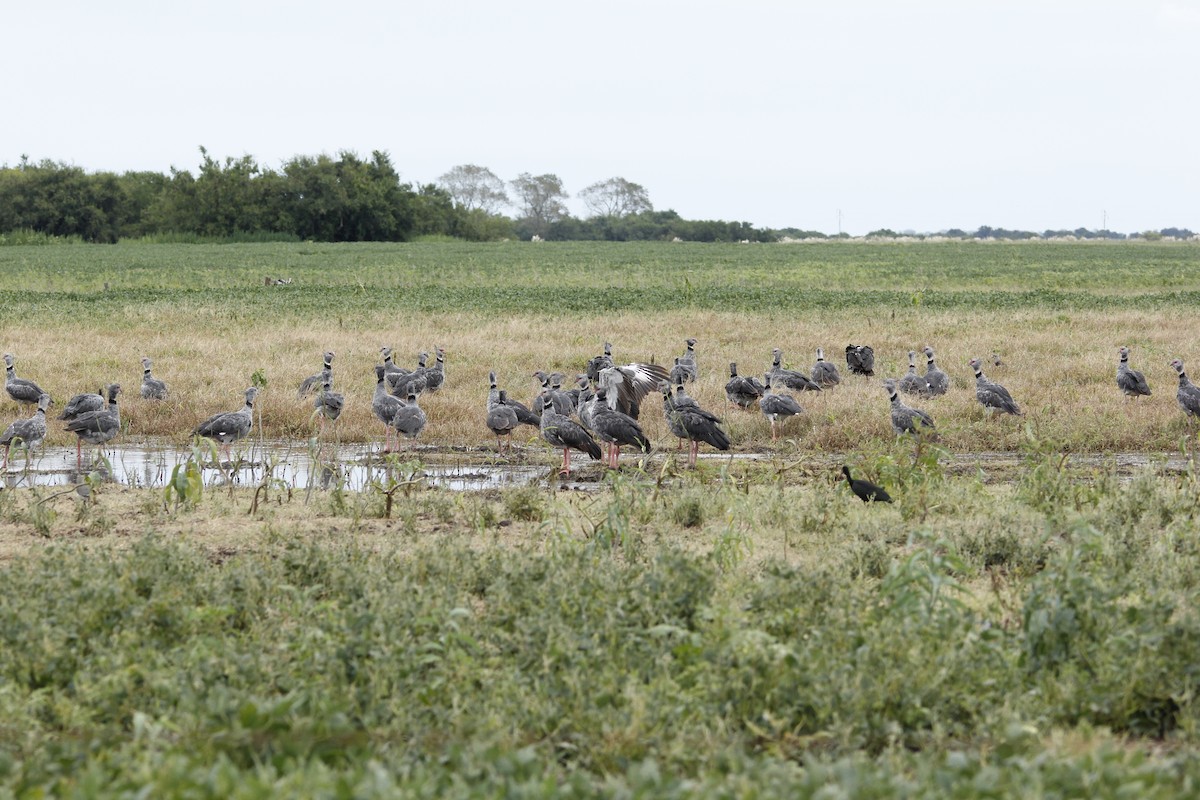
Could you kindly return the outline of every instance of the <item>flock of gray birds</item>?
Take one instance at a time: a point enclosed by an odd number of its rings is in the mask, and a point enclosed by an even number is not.
[[[542,388],[528,407],[498,388],[495,373],[490,372],[485,421],[501,452],[510,447],[512,434],[519,425],[535,426],[548,443],[563,450],[562,473],[569,473],[571,450],[583,452],[615,469],[622,446],[649,453],[652,445],[638,421],[643,401],[653,391],[661,392],[663,413],[671,433],[689,444],[688,464],[694,467],[700,443],[725,451],[731,444],[717,415],[700,407],[683,388],[698,377],[694,338],[688,338],[685,349],[669,370],[654,363],[615,364],[610,343],[605,343],[603,354],[591,359],[571,390],[562,388],[566,376],[558,372],[535,372]],[[843,380],[837,366],[825,359],[823,348],[816,348],[816,361],[808,374],[783,367],[783,352],[777,347],[763,380],[738,374],[737,363],[730,363],[725,392],[729,403],[746,410],[756,407],[770,422],[773,440],[777,440],[781,423],[804,411],[797,399],[776,389],[817,392],[835,387]],[[393,435],[417,439],[428,421],[418,402],[421,393],[438,391],[445,382],[444,348],[435,348],[435,364],[427,365],[428,354],[421,352],[415,369],[404,369],[394,362],[391,347],[379,350],[383,363],[375,366],[376,386],[371,409],[385,427],[384,450],[391,450]],[[926,371],[918,373],[916,351],[909,351],[908,373],[882,382],[890,398],[892,426],[896,434],[935,435],[936,426],[929,412],[907,405],[901,396],[932,397],[947,393],[950,379],[937,365],[933,348],[925,346]],[[83,443],[101,447],[120,432],[119,384],[111,384],[98,392],[73,396],[58,417],[77,438],[77,463],[81,460]],[[41,444],[46,434],[46,413],[53,400],[35,382],[16,376],[13,355],[5,354],[5,388],[11,399],[37,407],[32,417],[15,420],[0,437],[5,467],[13,444],[28,448]],[[243,408],[204,419],[191,433],[223,445],[228,458],[230,445],[248,435],[253,425],[253,411],[258,389],[247,388]],[[321,371],[303,380],[297,389],[300,399],[315,393],[313,412],[321,417],[321,430],[338,419],[345,405],[344,395],[332,391],[334,352],[325,352]],[[1006,388],[985,376],[980,358],[969,360],[976,378],[976,398],[986,411],[1018,415],[1023,413]],[[1128,366],[1129,349],[1121,346],[1116,374],[1117,386],[1129,399],[1152,394],[1144,375]],[[1189,379],[1180,358],[1170,362],[1178,375],[1177,402],[1187,415],[1200,417],[1200,390]],[[870,346],[850,344],[844,351],[849,373],[874,376],[874,352]],[[167,384],[153,376],[151,359],[143,358],[142,398],[160,401],[168,396]]]

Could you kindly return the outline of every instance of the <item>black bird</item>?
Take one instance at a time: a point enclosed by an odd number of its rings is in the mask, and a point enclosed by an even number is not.
[[[852,478],[850,468],[844,465],[842,471],[851,490],[856,496],[864,502],[893,502],[889,495],[882,487],[865,480]]]
[[[848,370],[853,374],[869,376],[874,375],[874,350],[868,345],[858,345],[848,344],[845,351]]]

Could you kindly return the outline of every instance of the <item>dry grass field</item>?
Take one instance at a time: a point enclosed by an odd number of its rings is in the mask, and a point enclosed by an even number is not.
[[[1200,288],[1197,248],[1187,245],[856,245],[698,248],[666,245],[514,245],[447,247],[440,262],[436,246],[365,246],[360,250],[257,246],[149,246],[99,251],[106,263],[94,264],[94,248],[5,248],[27,252],[11,259],[1,340],[18,358],[17,369],[61,399],[115,380],[123,383],[128,434],[184,442],[198,420],[237,406],[256,372],[267,384],[260,402],[266,438],[304,438],[312,434],[311,407],[295,399],[295,385],[320,368],[322,351],[335,350],[335,389],[347,395],[348,407],[337,432],[342,441],[368,442],[382,433],[369,410],[380,346],[392,346],[399,364],[413,366],[418,352],[446,347],[448,379],[444,391],[421,399],[431,420],[421,441],[428,445],[482,447],[489,442],[482,420],[489,370],[516,399],[532,400],[536,368],[575,374],[610,340],[618,360],[671,364],[687,337],[697,337],[701,379],[692,394],[707,408],[722,409],[729,362],[736,361],[742,374],[762,374],[778,346],[790,367],[809,371],[817,345],[841,368],[846,343],[870,343],[877,356],[877,378],[850,378],[833,391],[799,397],[807,413],[785,426],[789,448],[845,452],[891,434],[882,378],[904,374],[907,350],[932,345],[953,386],[946,397],[910,402],[933,414],[945,445],[955,451],[1016,450],[1027,428],[1071,451],[1176,450],[1188,427],[1174,400],[1173,357],[1200,360],[1200,327],[1192,295]],[[1026,417],[986,420],[974,398],[969,358],[999,352],[1005,364],[986,373],[1009,388]],[[1132,347],[1132,365],[1146,373],[1155,396],[1128,404],[1115,387],[1117,347]],[[736,450],[770,448],[768,424],[760,415],[724,411]],[[136,398],[142,354],[153,357],[156,375],[171,384],[172,400],[156,405]],[[649,424],[659,445],[670,444],[653,400]],[[263,273],[296,275],[292,286],[262,287]],[[68,435],[55,430],[50,445],[70,444]]]

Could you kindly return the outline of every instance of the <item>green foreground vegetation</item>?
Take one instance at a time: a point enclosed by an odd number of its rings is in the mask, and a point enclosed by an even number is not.
[[[207,797],[553,797],[557,796],[862,797],[1177,797],[1195,792],[1200,778],[1196,694],[1200,673],[1200,476],[1145,469],[1124,484],[1113,473],[1071,474],[1052,456],[1033,452],[1014,485],[946,475],[929,452],[913,465],[902,445],[867,466],[904,498],[897,506],[863,506],[837,483],[776,469],[739,477],[709,467],[686,476],[620,476],[593,498],[528,487],[473,497],[423,490],[399,497],[384,528],[383,495],[328,496],[300,513],[321,518],[321,534],[293,532],[292,498],[244,518],[248,494],[218,492],[171,512],[145,507],[144,534],[117,544],[78,539],[40,547],[4,566],[0,617],[0,792],[12,796],[133,795]],[[106,492],[78,503],[78,519],[95,521],[114,499]],[[237,547],[216,547],[204,537],[219,525],[238,524]],[[34,512],[0,494],[0,525]],[[155,531],[190,519],[197,532],[169,537]]]
[[[587,494],[534,486],[470,493],[392,486],[352,493],[190,489],[163,503],[163,491],[96,486],[85,496],[32,489],[0,490],[0,798],[57,796],[254,797],[1182,797],[1200,792],[1200,474],[1191,448],[1182,470],[1151,456],[1144,468],[1072,467],[1034,418],[1007,433],[1023,450],[1018,470],[948,470],[941,450],[869,436],[850,459],[858,474],[888,485],[896,504],[863,506],[801,442],[750,464],[644,474],[629,466]],[[1200,250],[1189,244],[618,245],[488,244],[0,246],[4,348],[18,349],[30,334],[88,360],[88,335],[148,337],[147,319],[179,336],[215,335],[253,351],[232,333],[255,327],[291,331],[362,325],[366,352],[379,346],[378,319],[441,314],[449,326],[516,316],[553,326],[613,312],[737,311],[778,322],[848,310],[911,337],[921,311],[937,309],[944,338],[971,336],[980,319],[1009,327],[1016,351],[1029,330],[1056,359],[1118,344],[1070,339],[1075,321],[1144,310],[1157,361],[1200,347],[1192,317],[1200,295]],[[1093,413],[1061,422],[1098,430],[1120,414],[1091,399]],[[1112,351],[1104,354],[1103,390],[1072,375],[1075,395],[1111,392]],[[1157,441],[1195,442],[1175,408]],[[1076,399],[1063,392],[1046,399],[1048,420]],[[1162,382],[1154,399],[1172,404],[1173,386]],[[470,374],[487,371],[486,354],[474,354]]]

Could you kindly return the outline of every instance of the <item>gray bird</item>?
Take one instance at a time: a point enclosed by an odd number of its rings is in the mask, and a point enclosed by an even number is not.
[[[232,461],[229,445],[247,436],[253,425],[253,408],[258,392],[258,388],[252,387],[245,390],[245,401],[243,407],[236,411],[217,414],[201,422],[191,434],[215,441],[225,447],[227,461]]]
[[[594,418],[596,409],[600,402],[597,394],[591,385],[591,381],[584,375],[580,380],[582,389],[580,402],[577,407],[578,417],[583,426],[589,430],[594,430]]]
[[[14,364],[15,359],[11,354],[5,353],[3,357],[6,367],[6,375],[5,388],[10,397],[19,404],[39,404],[41,395],[48,393],[41,389],[37,384],[30,380],[17,377],[15,373]],[[52,399],[49,405],[53,405]]]
[[[533,377],[539,381],[538,393],[534,399],[531,408],[534,414],[543,414],[545,402],[550,402],[556,412],[569,417],[576,410],[569,394],[561,389],[562,373],[539,371],[533,372]]]
[[[736,362],[731,362],[729,366],[730,372],[730,378],[725,387],[726,396],[729,402],[742,408],[747,409],[756,404],[762,396],[764,387],[756,378],[738,375]]]
[[[445,358],[447,353],[443,348],[435,347],[433,351],[434,358],[432,367],[426,367],[425,362],[428,356],[422,352],[421,367],[420,365],[421,376],[425,381],[425,389],[421,391],[435,392],[442,388],[446,375]]]
[[[1126,397],[1150,396],[1152,394],[1143,373],[1128,367],[1129,348],[1123,345],[1119,350],[1119,361],[1116,374],[1116,380],[1118,387]]]
[[[512,433],[520,423],[515,409],[507,404],[507,392],[503,390],[498,390],[495,402],[489,401],[486,417],[486,426],[497,436],[497,452],[504,452],[501,437],[506,437],[508,444],[508,449],[511,449],[511,439]]]
[[[313,392],[321,389],[327,378],[331,381],[332,375],[332,362],[335,354],[331,351],[328,351],[323,354],[323,367],[321,371],[313,375],[307,377],[298,385],[298,398],[303,398]]]
[[[51,401],[48,394],[42,393],[37,402],[37,408],[32,417],[15,421],[9,425],[0,437],[0,446],[4,446],[4,454],[3,461],[0,465],[0,470],[6,469],[11,450],[14,444],[20,443],[25,448],[27,463],[30,449],[42,443],[47,432],[46,417],[46,410]]]
[[[406,374],[410,371],[395,364],[393,360],[393,349],[387,346],[381,346],[380,351],[381,357],[383,361],[383,367],[385,375],[402,374]]]
[[[932,432],[935,427],[933,420],[926,412],[908,406],[899,399],[896,380],[889,378],[883,384],[890,396],[891,408],[891,421],[894,432],[898,435],[909,433],[920,435]]]
[[[419,407],[417,400],[418,396],[415,391],[410,391],[406,403],[399,408],[393,418],[392,425],[402,435],[414,441],[420,434],[426,425],[427,419],[425,412]]]
[[[588,362],[586,374],[597,390],[605,389],[608,406],[635,419],[639,416],[641,402],[649,392],[657,390],[659,382],[669,378],[669,372],[660,365],[640,363],[616,365],[611,357],[611,343],[605,342],[603,355],[595,357]]]
[[[682,431],[681,442],[684,437],[689,441],[688,465],[695,468],[699,445],[702,441],[721,451],[728,450],[731,444],[726,433],[719,426],[722,420],[714,414],[701,408],[695,401],[684,393],[682,385],[678,385],[670,412],[666,411],[666,405],[664,401],[664,411],[668,416],[668,425],[677,436]]]
[[[976,398],[984,407],[986,412],[990,414],[997,410],[1009,414],[1018,415],[1022,413],[1006,388],[986,378],[982,371],[982,364],[980,358],[972,358],[969,363],[974,371],[976,379]]]
[[[682,423],[682,415],[676,411],[672,389],[668,382],[664,381],[659,385],[663,398],[663,413],[670,432],[678,438],[678,450],[682,450],[684,440],[688,438],[687,432]]]
[[[314,409],[321,417],[321,427],[319,435],[324,433],[326,421],[336,423],[344,408],[345,400],[343,393],[336,393],[332,391],[332,375],[323,377],[321,388],[313,402]]]
[[[845,350],[847,365],[850,373],[873,377],[874,357],[873,349],[868,345],[858,345],[848,344]]]
[[[933,347],[928,346],[924,346],[923,351],[927,359],[927,366],[924,378],[929,388],[931,395],[944,395],[948,389],[949,383],[948,375],[941,370],[936,366]]]
[[[57,419],[63,421],[69,421],[83,414],[104,409],[108,391],[108,387],[104,386],[96,393],[83,393],[72,396],[67,402]]]
[[[772,441],[778,441],[777,422],[779,417],[786,418],[803,413],[803,408],[792,396],[775,394],[772,390],[772,383],[771,376],[768,372],[764,377],[764,394],[759,400],[760,411],[770,420],[772,433]]]
[[[504,404],[515,411],[519,423],[536,427],[540,427],[540,417],[523,404],[509,397],[505,394]],[[489,372],[489,382],[490,386],[487,407],[489,411],[499,402],[500,392],[497,387],[495,372]]]
[[[1191,382],[1184,370],[1184,362],[1177,358],[1171,362],[1171,366],[1178,372],[1179,384],[1176,397],[1179,405],[1186,414],[1190,425],[1191,417],[1200,417],[1200,389]]]
[[[426,391],[431,392],[437,392],[444,383],[445,377],[444,357],[445,353],[444,348],[439,346],[435,348],[435,363],[433,367],[429,368],[426,374]]]
[[[411,393],[419,394],[425,391],[427,387],[430,370],[426,365],[428,357],[428,352],[421,352],[418,357],[418,367],[412,371],[391,373],[386,376],[387,382],[392,385],[391,394],[396,397],[404,399]]]
[[[695,355],[694,347],[697,342],[696,338],[688,338],[686,341],[686,347],[685,351],[675,363],[682,368],[685,377],[685,381],[671,381],[676,384],[683,382],[694,382],[698,377],[698,368]]]
[[[377,381],[372,403],[372,411],[385,427],[385,440],[383,452],[390,452],[393,427],[392,423],[396,413],[404,403],[400,399],[389,394],[385,385],[386,379],[385,366],[376,365],[374,369]]]
[[[602,456],[601,448],[583,427],[566,416],[555,411],[553,402],[546,397],[541,418],[540,431],[543,438],[554,447],[563,449],[563,463],[559,474],[570,474],[570,453],[572,449],[587,453],[594,460],[600,460]]]
[[[597,402],[593,418],[593,429],[598,437],[608,445],[608,455],[606,463],[609,468],[616,469],[618,465],[620,446],[629,445],[637,447],[644,453],[650,453],[651,445],[637,421],[627,415],[612,409],[607,404],[604,389],[597,393]]]
[[[837,367],[832,363],[825,360],[823,348],[816,348],[816,360],[812,372],[812,379],[822,387],[827,388],[839,384],[841,380]]]
[[[164,400],[168,395],[168,388],[166,383],[158,379],[153,377],[151,369],[152,365],[152,360],[148,357],[143,357],[141,360],[143,368],[143,373],[140,391],[142,399]]]
[[[107,407],[77,415],[68,421],[65,427],[67,431],[77,435],[77,468],[81,468],[81,446],[84,441],[96,447],[112,439],[120,432],[121,422],[117,397],[121,390],[120,384],[112,384],[107,387]]]
[[[927,380],[916,372],[916,351],[908,351],[909,367],[908,372],[897,382],[897,387],[902,393],[922,396],[930,396],[932,391]]]
[[[797,391],[822,391],[821,386],[802,373],[794,370],[782,368],[782,350],[776,347],[773,351],[773,361],[770,376],[772,384]]]
[[[671,384],[680,384],[688,381],[692,379],[691,374],[687,368],[682,364],[680,358],[675,358],[673,366],[668,375],[668,379]]]

